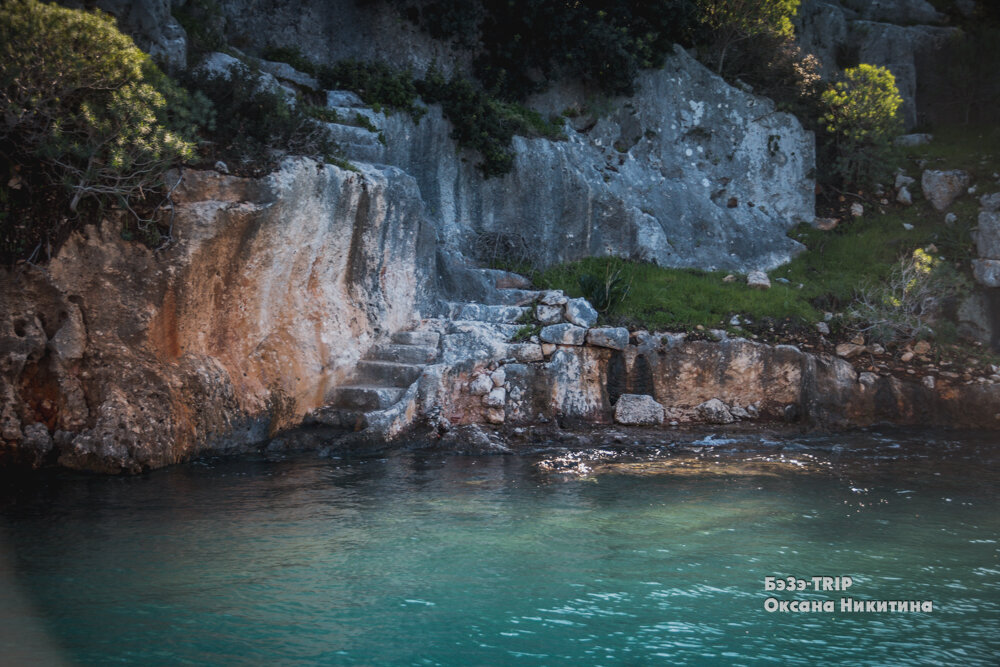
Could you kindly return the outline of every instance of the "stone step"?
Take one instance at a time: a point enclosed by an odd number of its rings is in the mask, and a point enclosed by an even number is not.
[[[438,347],[440,340],[440,334],[433,331],[403,331],[392,334],[392,342],[397,344],[427,346]]]
[[[410,364],[387,361],[361,360],[357,367],[357,376],[360,382],[367,384],[397,387],[407,387],[419,378],[425,366],[418,364]]]
[[[326,126],[332,139],[339,143],[358,145],[379,145],[378,135],[364,128],[351,125],[347,125],[336,123],[326,123]]]
[[[543,291],[531,290],[512,288],[498,289],[499,300],[502,305],[528,306],[538,300],[545,292]]]
[[[420,345],[395,344],[377,345],[368,355],[369,360],[393,362],[407,364],[420,364],[433,363],[438,357],[438,346]]]
[[[490,305],[474,303],[460,303],[448,302],[446,306],[448,318],[455,320],[474,320],[483,322],[502,323],[513,323],[519,319],[527,309],[526,307],[510,305]]]
[[[339,408],[331,406],[325,406],[310,413],[304,421],[305,426],[317,424],[354,431],[362,430],[367,427],[367,416],[363,410]]]
[[[514,336],[524,325],[507,323],[497,323],[485,322],[477,320],[448,320],[444,326],[447,334],[452,334],[475,333],[490,330],[497,332],[508,339]]]
[[[335,408],[366,411],[381,410],[389,407],[398,401],[406,390],[401,387],[390,387],[371,385],[344,385],[334,389],[330,396],[329,405]]]

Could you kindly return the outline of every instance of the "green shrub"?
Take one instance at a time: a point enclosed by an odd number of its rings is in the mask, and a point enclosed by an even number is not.
[[[270,46],[264,48],[261,53],[261,58],[269,61],[286,63],[299,71],[312,76],[316,76],[319,70],[313,62],[301,53],[300,49],[296,47],[286,47]]]
[[[214,0],[188,0],[183,5],[172,10],[172,14],[185,30],[187,36],[188,50],[190,54],[197,55],[220,50],[224,47],[226,42],[223,31],[224,21],[220,8]]]
[[[315,116],[330,117],[314,108],[302,103],[294,107],[289,104],[281,90],[270,90],[260,84],[260,75],[241,63],[234,63],[225,74],[201,72],[192,75],[185,81],[189,86],[203,94],[215,105],[217,116],[214,130],[207,138],[211,139],[205,150],[208,160],[220,159],[234,162],[244,171],[258,175],[274,166],[276,158],[286,154],[309,155],[324,159],[331,158],[340,151],[331,139],[325,126]]]
[[[425,111],[417,102],[417,91],[411,72],[398,71],[384,62],[366,62],[350,59],[340,61],[332,66],[318,66],[317,77],[321,86],[326,89],[344,89],[356,92],[365,103],[372,106],[385,106],[408,112],[418,121]]]
[[[832,160],[833,175],[845,184],[867,186],[884,177],[888,168],[893,139],[901,132],[902,124],[898,112],[902,99],[896,86],[894,77],[888,69],[862,63],[858,67],[845,70],[843,79],[821,95],[825,110],[822,120],[835,154]]]
[[[512,142],[514,135],[541,136],[557,139],[563,136],[560,126],[543,119],[541,115],[518,104],[503,102],[489,95],[469,80],[456,74],[447,80],[439,70],[433,69],[417,85],[422,98],[429,103],[440,103],[445,115],[453,125],[452,137],[463,147],[475,150],[483,157],[479,167],[485,177],[497,176],[509,173],[513,166],[514,153]]]
[[[150,192],[160,188],[165,171],[177,163],[195,157],[195,127],[210,121],[210,107],[204,97],[192,96],[161,72],[147,55],[117,29],[113,18],[99,11],[85,12],[28,0],[10,0],[0,5],[0,105],[5,113],[0,129],[0,150],[32,185],[42,187],[63,185],[66,189],[69,209],[76,212],[82,201],[92,200],[103,206],[112,203],[131,209]],[[13,233],[36,237],[49,235],[45,230],[27,228]],[[6,243],[5,248],[12,249],[19,243]],[[59,215],[50,210],[51,219]]]
[[[791,20],[798,8],[799,0],[697,0],[700,21],[707,29],[707,59],[714,67],[717,73],[726,73],[727,57],[734,46],[764,38],[789,40],[794,36]]]

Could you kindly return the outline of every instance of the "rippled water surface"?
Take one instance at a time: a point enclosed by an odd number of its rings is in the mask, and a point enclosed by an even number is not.
[[[998,664],[1000,658],[1000,526],[996,435],[885,433],[775,440],[707,438],[684,446],[624,450],[548,451],[523,456],[475,457],[407,451],[382,457],[333,460],[304,455],[282,459],[215,460],[175,467],[132,479],[50,475],[27,482],[5,481],[0,497],[0,655],[16,662],[191,664],[537,665],[542,664]],[[852,576],[849,591],[767,593],[764,576]],[[931,613],[845,613],[838,606],[844,596],[872,600],[931,600]],[[833,613],[768,613],[763,606],[770,595],[783,599],[835,600]]]

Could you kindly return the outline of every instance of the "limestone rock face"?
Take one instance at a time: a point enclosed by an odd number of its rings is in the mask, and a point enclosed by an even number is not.
[[[620,424],[627,425],[658,425],[664,422],[664,409],[652,396],[646,395],[625,394],[618,398],[615,408],[615,421]]]
[[[567,141],[516,137],[513,172],[503,177],[482,179],[472,153],[457,160],[451,126],[435,106],[416,124],[402,113],[389,116],[375,123],[384,130],[387,146],[383,160],[414,175],[437,224],[439,238],[450,248],[472,256],[476,240],[484,234],[505,235],[521,240],[541,266],[598,254],[641,258],[667,266],[711,267],[744,272],[752,268],[775,268],[802,249],[785,234],[791,227],[814,218],[814,182],[810,176],[815,160],[814,139],[793,116],[775,111],[773,103],[729,86],[680,49],[661,70],[641,73],[636,98],[615,100],[615,109],[585,133],[566,126]],[[534,103],[545,112],[559,112],[575,100],[573,90],[554,90]],[[740,204],[734,209],[726,205],[734,196]]]
[[[210,172],[184,171],[175,193],[174,245],[161,254],[121,239],[118,227],[110,222],[74,235],[44,269],[27,266],[0,273],[0,394],[4,404],[2,437],[16,455],[18,441],[45,442],[37,426],[24,433],[22,425],[42,424],[52,436],[54,454],[63,466],[108,472],[133,471],[165,465],[205,450],[223,451],[261,441],[272,430],[297,424],[305,413],[324,404],[327,392],[344,380],[381,333],[404,329],[428,297],[428,266],[418,258],[430,256],[422,206],[413,180],[395,168],[365,168],[358,174],[304,159],[290,159],[266,179],[246,179]]]

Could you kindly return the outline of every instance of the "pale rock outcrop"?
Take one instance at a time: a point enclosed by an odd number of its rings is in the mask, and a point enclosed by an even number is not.
[[[729,424],[736,421],[728,406],[717,398],[713,398],[699,405],[695,408],[697,415],[703,421],[714,424]]]
[[[593,328],[588,331],[586,339],[587,344],[599,347],[603,347],[615,350],[624,350],[628,344],[629,340],[629,330],[623,327],[603,327],[601,328]]]
[[[598,313],[585,298],[576,298],[574,299],[569,299],[565,305],[565,317],[568,322],[583,328],[593,327],[596,323],[598,318]]]
[[[584,344],[587,332],[585,328],[568,323],[563,323],[544,327],[539,334],[540,339],[545,342],[560,345],[573,345],[578,346]]]
[[[652,396],[645,395],[625,394],[620,396],[615,406],[614,418],[617,423],[625,425],[661,425],[664,420],[664,411],[663,406],[656,402]]]
[[[921,177],[921,188],[925,198],[939,211],[944,211],[960,196],[964,193],[969,186],[971,180],[969,173],[962,170],[925,170]]]

